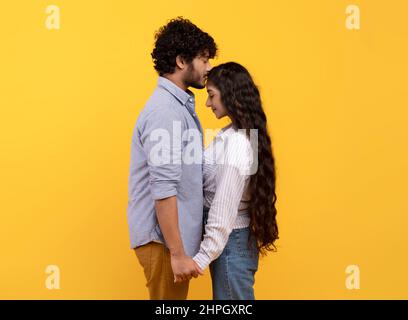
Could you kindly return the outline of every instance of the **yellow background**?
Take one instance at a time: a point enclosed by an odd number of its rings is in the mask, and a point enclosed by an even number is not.
[[[2,0],[0,6],[0,260],[0,298],[49,299],[73,298],[144,299],[148,297],[142,270],[130,246],[126,219],[127,191],[131,133],[140,110],[156,85],[157,79],[150,56],[155,31],[169,19],[181,15],[190,19],[214,37],[221,50],[215,64],[232,60],[242,63],[250,70],[260,87],[273,141],[278,177],[278,218],[281,238],[278,243],[278,252],[262,259],[256,278],[255,292],[258,299],[337,299],[408,298],[408,218],[407,183],[408,179],[407,124],[408,25],[407,20],[408,2],[404,0],[378,1],[309,0],[277,1],[135,1],[58,0],[54,1]],[[211,299],[210,277],[208,270],[205,276],[191,282],[189,299]],[[204,107],[206,92],[196,90],[198,113],[205,129],[224,126]],[[351,31],[345,28],[346,8],[350,4],[358,4],[361,10],[361,30]],[[45,287],[46,265],[58,265],[61,272],[61,290],[49,290]],[[47,30],[45,8],[52,3],[61,8],[61,30]],[[359,265],[361,274],[361,290],[348,290],[345,285],[347,265]]]

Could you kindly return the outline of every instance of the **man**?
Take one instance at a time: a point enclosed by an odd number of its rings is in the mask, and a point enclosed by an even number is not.
[[[191,259],[198,251],[202,236],[203,202],[202,175],[202,161],[185,161],[192,149],[201,151],[194,157],[200,157],[203,149],[202,128],[195,112],[195,103],[194,96],[189,87],[200,89],[205,88],[205,77],[211,67],[209,61],[216,55],[217,47],[212,37],[184,18],[177,18],[160,28],[155,37],[156,42],[152,55],[154,66],[159,75],[158,85],[140,114],[134,129],[132,139],[129,185],[128,222],[132,248],[134,248],[138,259],[144,270],[151,299],[187,299],[189,281],[192,276],[197,277],[195,261]],[[187,143],[183,137],[194,132],[193,137],[198,137]]]

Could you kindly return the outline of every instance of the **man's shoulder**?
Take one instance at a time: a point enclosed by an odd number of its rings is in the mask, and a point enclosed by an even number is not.
[[[177,102],[171,94],[167,91],[161,87],[157,87],[147,101],[144,106],[140,113],[138,118],[138,122],[142,122],[152,120],[156,118],[160,119],[167,118],[171,120],[181,120],[182,116],[181,112],[177,108]]]

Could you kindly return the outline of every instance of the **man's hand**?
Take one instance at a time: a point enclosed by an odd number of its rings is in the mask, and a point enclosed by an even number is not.
[[[192,258],[184,254],[171,254],[171,264],[174,276],[174,282],[179,283],[183,281],[187,281],[191,279],[191,277],[197,278],[199,273],[195,262]]]

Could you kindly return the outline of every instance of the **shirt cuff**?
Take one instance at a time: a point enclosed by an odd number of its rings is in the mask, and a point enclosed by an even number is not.
[[[163,181],[159,182],[155,182],[151,183],[150,188],[153,200],[159,200],[167,198],[173,196],[177,195],[177,190],[176,183],[171,181]]]
[[[202,271],[203,271],[208,267],[212,260],[211,260],[209,256],[200,250],[193,258],[194,262],[195,261]]]

